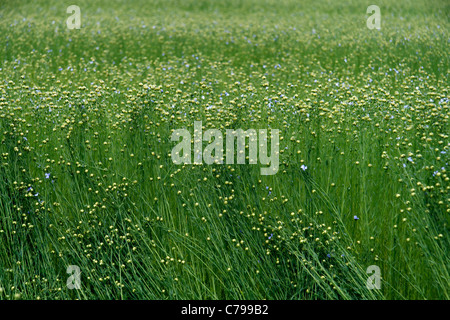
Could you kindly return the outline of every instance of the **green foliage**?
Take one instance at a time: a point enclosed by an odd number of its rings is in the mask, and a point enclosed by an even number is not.
[[[80,1],[82,28],[67,29],[67,1],[35,1],[0,1],[0,299],[449,299],[449,185],[448,5],[443,1],[380,1],[381,31],[366,28],[368,2],[260,0],[196,1]],[[194,120],[201,120],[205,128],[280,129],[280,170],[274,176],[260,176],[260,165],[173,165],[170,155],[172,130],[186,128],[192,133]],[[382,290],[368,290],[366,268],[372,264],[381,267]],[[68,265],[78,265],[81,270],[81,291],[66,288]]]

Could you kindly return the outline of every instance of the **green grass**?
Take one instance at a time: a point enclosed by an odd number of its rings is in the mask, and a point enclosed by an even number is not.
[[[448,99],[449,5],[444,1],[377,1],[381,11],[381,30],[368,30],[366,9],[372,2],[351,0],[347,1],[230,0],[136,1],[0,1],[0,8],[0,299],[449,299],[449,107]],[[172,130],[186,128],[192,133],[195,120],[201,120],[205,128],[280,129],[280,169],[276,175],[262,176],[257,165],[175,165],[170,158]],[[68,30],[66,8],[74,3],[81,8],[82,29]],[[368,266],[379,265],[383,282],[380,291],[366,288]],[[81,290],[69,290],[66,285],[68,265],[78,265],[81,270]]]

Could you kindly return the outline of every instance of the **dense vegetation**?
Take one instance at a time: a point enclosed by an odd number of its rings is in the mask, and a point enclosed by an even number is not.
[[[441,299],[449,299],[449,120],[448,63],[449,41],[449,4],[444,1],[377,1],[381,11],[381,30],[366,28],[368,1],[223,0],[135,1],[0,1],[0,8],[0,299]],[[194,120],[201,120],[205,129],[280,129],[280,169],[276,175],[264,176],[256,165],[174,165],[170,153],[175,144],[170,138],[174,129],[186,128],[192,133]],[[73,3],[81,7],[81,29],[68,30],[66,8]],[[368,266],[380,266],[382,289],[369,290],[366,285]],[[77,265],[81,270],[81,290],[66,288],[68,265]]]

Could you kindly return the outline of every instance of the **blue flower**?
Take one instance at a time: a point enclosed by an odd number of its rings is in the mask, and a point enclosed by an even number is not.
[[[354,218],[354,220],[359,220],[359,219],[356,215],[352,218]]]
[[[48,179],[50,178],[50,173],[45,173],[45,178]]]

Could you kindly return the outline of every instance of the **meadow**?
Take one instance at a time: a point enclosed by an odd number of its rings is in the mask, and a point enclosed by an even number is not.
[[[392,1],[272,0],[160,0],[112,1],[0,0],[0,299],[382,299],[450,299],[449,244],[450,185],[449,180],[449,3],[443,0]],[[279,171],[274,175],[261,175],[260,166],[245,164],[175,164],[172,160],[172,131],[185,128],[193,133],[194,121],[202,121],[203,129],[279,129]],[[368,29],[366,8],[375,3],[381,10],[381,30]],[[68,29],[66,7],[77,4],[81,10],[81,29]],[[81,289],[69,289],[67,266],[78,266],[81,272]],[[368,267],[378,266],[381,277],[381,289],[367,287]]]

